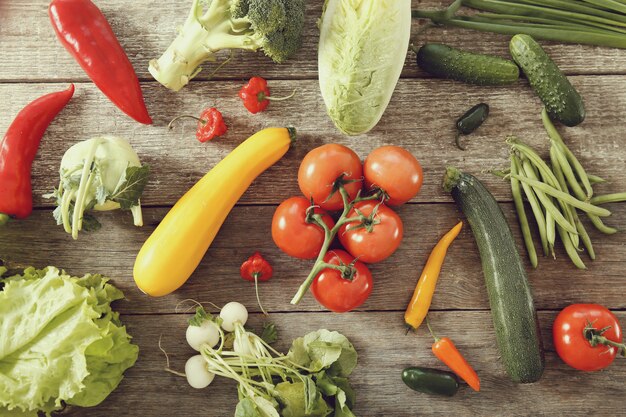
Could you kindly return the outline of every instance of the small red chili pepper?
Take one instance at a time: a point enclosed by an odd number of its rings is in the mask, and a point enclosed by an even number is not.
[[[89,0],[52,0],[49,6],[49,16],[53,27],[60,41],[76,60],[99,89],[119,108],[130,117],[143,124],[151,124],[152,121],[147,111],[138,79],[133,67],[119,42],[106,18],[94,3]]]
[[[203,143],[223,135],[227,132],[228,128],[220,111],[216,107],[211,107],[204,110],[201,114],[199,118],[191,115],[182,115],[175,118],[169,123],[168,128],[173,129],[173,123],[182,118],[190,118],[195,120],[199,123],[197,125],[196,136],[197,140]]]
[[[264,111],[269,105],[270,101],[278,101],[290,99],[295,95],[296,91],[295,89],[292,94],[288,96],[278,98],[270,97],[270,91],[266,79],[256,76],[251,78],[247,84],[243,86],[239,92],[239,96],[243,101],[244,106],[248,109],[249,112],[255,114]]]
[[[257,301],[262,312],[267,316],[267,313],[262,306],[260,300],[258,290],[258,281],[264,282],[269,280],[273,274],[273,269],[267,260],[263,258],[259,252],[255,252],[252,256],[247,259],[240,267],[240,273],[242,278],[248,281],[254,281],[255,286]]]
[[[458,350],[452,341],[448,337],[439,338],[434,334],[427,319],[426,322],[428,328],[431,335],[435,340],[435,342],[432,346],[432,350],[436,357],[449,367],[452,371],[465,381],[470,387],[476,391],[480,391],[480,380],[476,372]]]
[[[8,216],[13,216],[19,219],[28,217],[32,211],[31,167],[39,147],[43,135],[51,122],[66,105],[74,94],[74,85],[70,84],[69,88],[65,90],[48,94],[36,99],[21,110],[8,129],[0,145],[0,225],[8,221]]]

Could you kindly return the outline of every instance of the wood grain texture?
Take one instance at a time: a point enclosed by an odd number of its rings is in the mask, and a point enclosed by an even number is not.
[[[462,217],[440,185],[444,165],[455,165],[478,176],[496,196],[523,251],[507,184],[483,171],[508,165],[505,136],[515,134],[547,155],[547,139],[540,120],[540,102],[523,79],[510,87],[488,88],[432,79],[416,67],[414,53],[409,53],[400,83],[380,124],[371,133],[351,139],[340,134],[327,116],[317,83],[317,27],[322,0],[308,0],[304,46],[295,58],[282,65],[275,65],[261,53],[236,52],[234,61],[209,82],[210,65],[180,93],[172,93],[155,82],[147,71],[148,61],[164,52],[189,11],[191,0],[94,0],[106,15],[137,72],[155,125],[143,126],[126,117],[105,98],[56,39],[46,14],[47,1],[0,0],[0,132],[4,132],[19,109],[42,94],[65,88],[68,81],[77,83],[76,95],[47,131],[33,169],[33,185],[37,209],[27,221],[10,223],[0,230],[0,257],[41,267],[52,264],[77,275],[94,271],[110,276],[128,297],[116,305],[140,349],[140,358],[119,387],[100,407],[68,410],[66,414],[81,417],[190,416],[222,417],[233,415],[237,393],[232,382],[216,381],[208,390],[192,390],[182,378],[163,372],[165,361],[157,346],[160,334],[177,370],[193,352],[183,341],[187,314],[173,314],[182,300],[193,299],[223,304],[235,298],[258,313],[253,286],[239,277],[240,262],[259,249],[275,266],[275,278],[259,287],[263,302],[280,331],[279,350],[286,350],[292,339],[322,327],[346,333],[361,354],[353,380],[358,396],[356,414],[360,417],[411,417],[417,415],[475,416],[622,416],[626,367],[619,360],[606,371],[582,374],[565,366],[552,350],[551,327],[556,311],[573,302],[599,302],[615,310],[622,323],[626,323],[626,233],[607,237],[591,231],[599,258],[585,272],[574,268],[559,245],[556,260],[541,258],[539,269],[529,272],[546,347],[547,365],[543,379],[537,384],[515,386],[506,378],[494,344],[495,338],[477,248],[467,225],[450,249],[432,306],[431,322],[439,334],[451,337],[482,377],[482,391],[476,394],[464,386],[453,400],[410,392],[400,380],[400,371],[409,364],[445,368],[430,353],[431,340],[421,328],[416,335],[404,336],[402,314],[427,256],[438,238]],[[295,179],[300,161],[311,148],[333,142],[351,146],[362,158],[379,145],[394,144],[408,148],[423,164],[426,181],[417,199],[398,210],[405,224],[405,240],[395,256],[373,268],[375,291],[358,312],[339,315],[326,312],[308,294],[298,307],[288,304],[312,263],[291,259],[277,249],[270,238],[271,217],[278,202],[300,193]],[[138,291],[131,277],[136,252],[172,204],[205,173],[247,137],[263,127],[293,125],[299,129],[299,142],[282,160],[255,181],[228,219],[196,272],[182,289],[167,297],[152,299]],[[135,229],[129,213],[116,212],[99,215],[104,229],[74,241],[52,220],[51,203],[41,197],[57,185],[59,164],[64,151],[74,143],[102,134],[113,134],[128,138],[142,159],[154,169],[143,200],[146,227]],[[626,108],[626,51],[588,46],[541,43],[584,96],[588,118],[578,128],[559,128],[570,146],[589,171],[611,181],[596,187],[599,194],[625,190],[623,133]],[[508,36],[447,28],[432,28],[419,35],[417,42],[442,42],[477,52],[508,56]],[[298,90],[297,99],[273,105],[262,115],[249,115],[236,96],[240,87],[252,74],[268,77],[274,96]],[[204,145],[194,139],[194,123],[181,123],[169,132],[165,125],[179,114],[197,114],[207,105],[219,106],[229,126],[229,134]],[[471,106],[483,100],[492,106],[489,121],[467,140],[466,153],[453,147],[454,121]],[[626,206],[615,204],[608,223],[622,229],[626,221]],[[413,0],[413,7],[439,8],[449,4],[450,0]],[[255,312],[249,322],[259,329],[262,317]],[[414,21],[414,34],[423,22]]]
[[[153,174],[142,199],[145,205],[171,205],[205,173],[250,135],[264,127],[294,125],[299,131],[299,141],[286,156],[253,184],[241,200],[241,204],[277,204],[289,196],[298,194],[297,171],[302,158],[311,149],[324,143],[341,143],[351,147],[364,159],[371,150],[381,145],[393,144],[405,147],[419,159],[424,168],[424,185],[416,202],[451,202],[451,197],[440,188],[444,166],[455,165],[480,177],[499,200],[510,201],[509,185],[490,174],[481,174],[483,170],[508,167],[508,148],[503,140],[509,135],[517,135],[547,156],[548,139],[540,119],[540,102],[523,80],[511,87],[499,88],[472,87],[445,80],[401,80],[382,121],[369,134],[351,138],[340,134],[326,114],[317,81],[283,81],[274,83],[273,93],[280,95],[298,88],[298,98],[288,102],[274,103],[261,115],[248,114],[237,95],[241,82],[203,82],[178,93],[173,93],[153,83],[144,84],[148,105],[155,122],[154,126],[142,126],[118,111],[92,84],[79,84],[74,98],[48,129],[34,164],[33,183],[36,206],[51,206],[52,202],[41,197],[58,185],[57,173],[63,153],[74,143],[102,134],[118,135],[129,139],[142,160],[153,167]],[[624,153],[619,151],[622,145],[623,125],[620,121],[626,110],[625,76],[578,76],[571,79],[585,99],[588,114],[584,123],[576,128],[560,128],[568,144],[590,173],[604,176],[610,183],[597,187],[600,192],[619,192],[625,188],[623,180]],[[216,105],[222,110],[230,131],[224,136],[204,144],[197,142],[194,135],[195,123],[182,120],[171,132],[165,128],[172,118],[181,114],[198,114],[206,105]],[[28,102],[44,93],[65,88],[67,84],[0,84],[0,97],[12,96],[12,100],[1,104],[5,117],[0,118],[0,132],[7,128],[13,116]],[[480,101],[490,103],[491,113],[486,123],[472,135],[463,139],[468,151],[460,151],[453,145],[454,121],[470,107]]]
[[[291,259],[272,243],[270,231],[274,207],[266,206],[235,207],[196,271],[186,285],[168,297],[150,298],[139,291],[132,280],[132,269],[137,252],[167,209],[146,209],[144,215],[146,226],[138,228],[132,226],[132,218],[129,213],[102,214],[103,229],[97,232],[81,234],[76,242],[59,227],[55,226],[50,210],[38,210],[28,221],[9,223],[0,234],[0,257],[38,266],[54,265],[76,275],[98,272],[110,276],[125,293],[129,301],[119,304],[120,311],[131,313],[172,313],[180,301],[189,298],[224,305],[235,297],[252,311],[258,311],[253,286],[239,277],[239,267],[246,258],[258,249],[270,259],[275,269],[275,277],[259,287],[264,306],[271,311],[322,311],[310,294],[296,307],[288,302],[308,273],[313,262]],[[537,307],[543,309],[558,309],[574,302],[598,302],[614,308],[626,308],[626,281],[623,274],[626,269],[626,234],[622,233],[608,237],[592,232],[598,259],[595,263],[586,260],[589,270],[575,270],[561,247],[557,247],[557,261],[541,257],[539,268],[529,273]],[[375,281],[373,293],[363,306],[363,310],[405,310],[426,258],[439,238],[456,223],[461,215],[453,204],[411,204],[400,209],[405,228],[405,239],[398,251],[385,262],[371,266]],[[453,244],[447,257],[432,307],[432,309],[489,309],[480,261],[471,231],[466,223],[460,236]],[[502,205],[522,251],[521,240],[511,203]],[[609,224],[622,225],[626,223],[626,205],[614,205],[615,213]]]
[[[0,2],[0,49],[3,55],[3,64],[0,68],[0,81],[14,81],[89,80],[83,71],[57,40],[47,15],[47,1],[5,0]],[[141,0],[137,1],[115,0],[95,0],[107,18],[141,79],[153,80],[147,70],[149,61],[160,56],[175,38],[177,26],[182,25],[190,9],[191,0]],[[315,23],[321,13],[322,0],[308,0],[303,47],[296,56],[284,64],[276,65],[261,53],[247,53],[239,51],[235,54],[236,60],[217,75],[223,79],[242,79],[256,74],[271,78],[315,78],[317,74],[317,46],[319,35]],[[622,50],[587,46],[547,43],[546,50],[564,71],[571,74],[626,74],[626,56]],[[417,45],[423,42],[441,42],[475,51],[508,57],[508,36],[451,28],[435,28],[418,35]],[[403,77],[422,77],[426,75],[416,67],[413,53],[409,53]],[[441,8],[451,1],[427,0],[413,0],[413,6],[424,9]],[[197,80],[207,79],[212,70],[208,69],[198,75]],[[413,30],[414,34],[423,22],[414,21]]]
[[[349,338],[359,352],[359,363],[351,378],[357,394],[356,415],[368,417],[459,416],[533,416],[562,415],[581,416],[604,415],[616,416],[623,415],[623,381],[626,376],[626,368],[618,359],[608,370],[592,373],[581,373],[566,366],[553,351],[551,340],[551,328],[556,312],[544,312],[539,315],[546,352],[546,368],[543,378],[536,384],[516,385],[507,378],[499,359],[489,312],[444,312],[431,314],[431,323],[440,335],[449,335],[481,377],[481,390],[478,394],[464,384],[454,398],[440,397],[413,392],[402,383],[400,375],[403,368],[416,365],[447,369],[432,354],[430,348],[432,340],[421,327],[416,334],[405,335],[401,312],[378,313],[349,313],[344,315],[313,313],[307,315],[305,324],[300,314],[271,314],[271,320],[276,323],[279,333],[278,350],[285,352],[293,339],[320,328],[339,331]],[[165,358],[158,348],[158,339],[162,336],[162,346],[170,355],[172,369],[181,370],[187,358],[196,353],[186,345],[184,337],[187,315],[131,316],[122,317],[134,339],[140,346],[140,359],[135,367],[128,371],[118,390],[96,409],[74,410],[68,415],[96,417],[175,414],[188,417],[221,417],[233,415],[237,399],[235,384],[218,378],[205,390],[193,390],[184,379],[164,372]],[[250,320],[250,327],[259,329],[262,318],[255,314]],[[626,320],[626,313],[617,314],[622,323]]]

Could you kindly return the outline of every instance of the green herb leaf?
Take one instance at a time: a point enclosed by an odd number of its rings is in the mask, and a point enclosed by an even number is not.
[[[144,165],[140,167],[130,166],[126,169],[124,178],[116,188],[109,198],[111,200],[120,204],[121,209],[129,209],[134,206],[138,205],[141,196],[147,183],[150,170],[149,165]]]
[[[279,403],[282,405],[281,416],[286,417],[325,417],[333,412],[321,395],[316,395],[312,407],[309,407],[309,412],[306,411],[305,400],[306,396],[305,389],[305,384],[302,382],[282,382],[276,385],[276,392],[278,396]]]
[[[271,322],[265,322],[263,325],[263,330],[261,335],[261,339],[267,343],[270,344],[274,343],[277,339],[278,338],[275,324]]]
[[[280,417],[280,416],[275,406],[272,402],[265,398],[258,396],[254,396],[253,400],[261,417]]]
[[[314,372],[315,372],[330,368],[334,363],[338,361],[342,353],[342,347],[339,345],[327,342],[317,340],[310,343],[306,346],[308,354],[311,359],[311,363],[308,367]]]
[[[308,354],[307,350],[304,345],[304,338],[301,337],[294,340],[290,349],[287,356],[289,357],[290,361],[298,365],[306,368],[310,365],[311,359]]]
[[[336,355],[337,348],[340,348],[340,354],[332,364],[328,365],[328,374],[334,376],[339,376],[346,377],[351,374],[357,363],[357,353],[353,346],[345,336],[337,332],[331,332],[325,329],[321,329],[304,336],[303,341],[304,346],[313,363],[320,360],[320,363],[328,364],[330,360]],[[315,343],[317,342],[325,342],[325,344]]]
[[[263,417],[258,410],[254,402],[251,398],[244,398],[237,404],[235,412],[235,417]]]
[[[196,309],[196,311],[194,317],[190,318],[188,322],[190,326],[195,326],[200,327],[204,321],[213,321],[213,315],[209,313],[207,313],[203,307],[199,305]]]

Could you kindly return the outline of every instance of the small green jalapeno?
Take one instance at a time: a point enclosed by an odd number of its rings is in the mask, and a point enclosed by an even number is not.
[[[455,138],[455,142],[458,148],[462,150],[466,149],[461,145],[459,140],[461,135],[467,135],[472,133],[479,127],[481,126],[488,116],[489,112],[489,106],[485,103],[480,103],[474,106],[459,118],[456,123],[457,134]]]
[[[458,378],[453,373],[436,369],[423,367],[408,367],[402,371],[402,380],[409,388],[422,393],[450,396],[455,395],[458,390],[459,386]]]

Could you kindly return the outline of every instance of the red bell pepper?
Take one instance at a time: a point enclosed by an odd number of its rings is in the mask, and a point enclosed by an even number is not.
[[[69,88],[63,91],[48,94],[33,101],[20,111],[8,129],[0,145],[0,224],[6,222],[9,215],[20,219],[28,217],[32,211],[31,167],[44,133],[51,122],[70,100],[74,92],[74,86],[72,83]]]
[[[117,39],[105,17],[95,4],[88,0],[52,0],[49,6],[49,15],[54,29],[63,46],[68,50],[99,89],[119,108],[125,113],[137,121],[144,124],[151,124],[152,120],[147,111],[137,76],[125,52]]]

